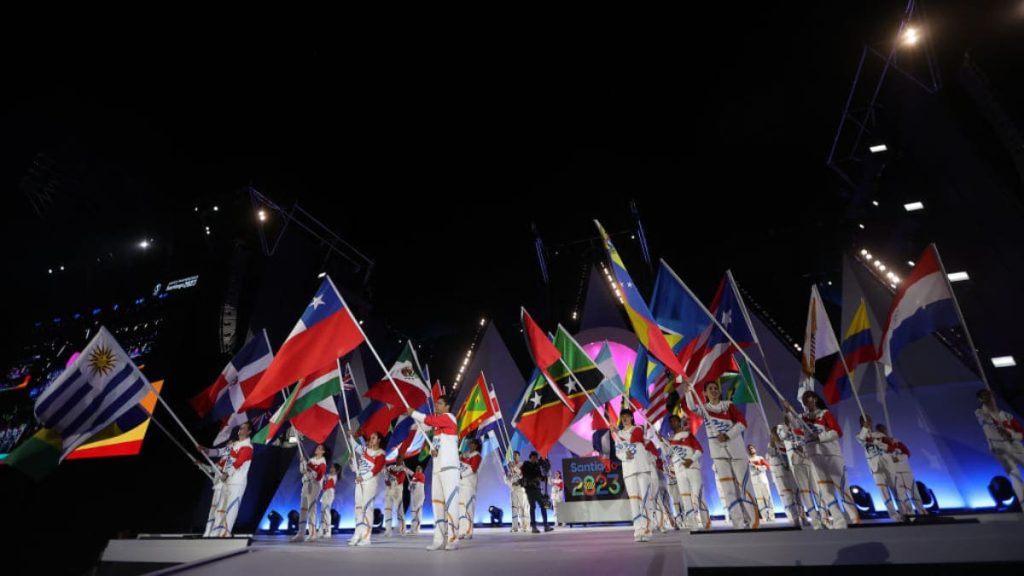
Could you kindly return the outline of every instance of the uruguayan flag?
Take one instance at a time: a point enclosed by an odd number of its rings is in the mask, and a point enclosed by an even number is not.
[[[37,399],[34,410],[37,418],[44,426],[55,430],[61,435],[63,442],[62,460],[76,448],[140,402],[151,389],[150,384],[110,333],[102,326],[95,336],[78,357]]]

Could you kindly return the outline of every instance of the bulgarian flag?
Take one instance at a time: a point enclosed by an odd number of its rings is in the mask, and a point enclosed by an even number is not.
[[[456,416],[458,424],[460,440],[464,438],[471,432],[477,429],[481,423],[494,415],[492,406],[489,400],[489,393],[484,375],[482,371],[476,382],[461,406]]]
[[[335,398],[341,391],[340,370],[336,362],[304,378],[288,397],[285,402],[272,417],[270,423],[253,437],[253,441],[259,443],[267,443],[274,437],[284,423],[290,419],[294,427],[305,436],[319,443],[323,443],[340,420]]]

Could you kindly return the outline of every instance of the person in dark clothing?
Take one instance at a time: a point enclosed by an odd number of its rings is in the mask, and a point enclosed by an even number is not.
[[[535,516],[535,508],[539,505],[541,511],[545,532],[549,532],[555,529],[548,525],[547,511],[543,504],[544,496],[541,487],[546,484],[547,479],[546,472],[546,466],[542,466],[538,453],[535,451],[530,454],[528,461],[522,464],[523,481],[529,502],[532,533],[539,533]]]

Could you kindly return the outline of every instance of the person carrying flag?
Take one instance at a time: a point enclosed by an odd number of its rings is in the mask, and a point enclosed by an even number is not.
[[[460,458],[460,472],[458,533],[460,539],[472,539],[475,514],[478,472],[481,461],[481,444],[478,439],[474,438],[468,441],[468,449]]]
[[[651,524],[648,508],[648,501],[651,497],[649,462],[644,440],[644,434],[641,428],[634,426],[632,410],[622,410],[619,415],[620,429],[615,435],[615,443],[616,455],[622,463],[623,476],[632,512],[634,542],[649,542],[651,534]]]
[[[690,432],[688,417],[672,415],[669,421],[673,434],[668,443],[670,449],[672,469],[676,479],[682,523],[692,530],[702,530],[710,528],[710,519],[707,505],[703,496],[703,482],[701,471],[702,446]]]
[[[747,445],[749,465],[755,497],[761,520],[767,522],[775,522],[774,506],[771,495],[770,485],[768,479],[768,474],[770,467],[769,463],[757,453],[757,448],[752,444]]]
[[[1018,420],[1008,413],[999,409],[994,396],[987,387],[978,391],[977,396],[979,407],[975,412],[976,417],[983,430],[989,449],[1010,478],[1018,502],[1024,502],[1024,478],[1022,478],[1021,469],[1024,465],[1024,445],[1020,444],[1024,436],[1024,430]]]
[[[806,517],[797,499],[799,489],[795,480],[785,444],[778,433],[779,426],[770,429],[770,438],[765,457],[769,465],[777,491],[783,504],[787,517],[792,525],[798,528],[808,524]]]
[[[366,441],[365,446],[356,436],[358,430],[350,430],[349,433],[352,438],[353,455],[350,461],[356,475],[355,496],[354,500],[355,512],[355,527],[352,538],[348,540],[348,546],[370,546],[373,524],[373,506],[379,485],[379,477],[384,468],[385,462],[385,455],[381,447],[381,435],[376,432],[371,433]]]
[[[332,536],[332,507],[335,496],[335,490],[337,481],[341,474],[341,465],[337,463],[333,463],[324,479],[320,500],[321,512],[320,533],[321,537],[328,538]]]
[[[423,472],[423,467],[418,465],[415,470],[411,475],[409,485],[410,493],[411,525],[410,534],[415,535],[419,534],[423,504],[425,499],[424,488],[425,490],[425,476]]]
[[[223,483],[211,537],[230,537],[247,484],[247,477],[251,462],[253,449],[250,438],[252,430],[250,422],[246,421],[240,424],[237,429],[237,439],[224,448],[212,449],[197,445],[196,449],[214,458],[226,457],[220,478]]]
[[[791,404],[784,400],[783,405],[788,417],[794,422],[792,426],[800,426],[806,431],[805,446],[812,468],[813,475],[818,487],[817,494],[830,519],[829,527],[833,529],[845,529],[849,523],[859,523],[859,515],[848,489],[845,464],[839,441],[842,436],[842,430],[834,416],[828,409],[823,399],[812,390],[805,390],[800,397],[805,409],[804,413],[797,415]],[[842,508],[838,502],[843,501]]]
[[[904,517],[924,515],[929,513],[924,506],[912,471],[909,464],[910,451],[904,443],[890,436],[887,428],[882,424],[877,424],[875,430],[883,436],[882,440],[885,444],[887,456],[891,459],[893,476],[895,487],[895,493],[900,505],[900,509]]]
[[[394,515],[397,511],[398,521],[398,535],[405,535],[405,515],[403,493],[408,470],[400,460],[400,453],[395,460],[386,462],[385,467],[385,499],[384,522],[385,529],[384,536],[388,537],[392,536]]]
[[[755,508],[753,491],[750,481],[750,475],[743,434],[746,427],[745,415],[730,401],[722,399],[720,382],[714,380],[706,383],[704,391],[707,401],[703,403],[694,399],[696,392],[691,392],[688,384],[684,382],[683,386],[689,410],[703,415],[718,491],[723,507],[727,512],[734,529],[758,528],[759,518]]]
[[[435,400],[435,415],[427,415],[412,409],[406,412],[422,426],[434,430],[431,442],[431,455],[433,459],[432,484],[432,501],[435,524],[433,542],[427,550],[455,550],[459,547],[456,520],[458,513],[459,473],[459,461],[457,441],[458,430],[455,416],[451,413],[448,398],[440,397]]]
[[[904,518],[896,506],[897,498],[897,490],[892,457],[887,453],[888,447],[885,441],[885,435],[878,431],[874,431],[871,417],[865,414],[860,417],[861,429],[857,436],[857,441],[863,446],[868,464],[876,485],[883,497],[886,508],[891,519],[897,522],[902,522]]]
[[[816,505],[815,499],[818,498],[812,465],[805,449],[806,441],[806,434],[802,427],[790,428],[788,424],[783,423],[776,426],[776,432],[783,444],[797,488],[798,505],[802,508],[805,513],[801,515],[801,524],[806,526],[808,514],[810,518],[810,524],[813,529],[821,529],[823,525],[820,510]]]
[[[318,443],[314,450],[314,456],[307,460],[300,458],[300,472],[302,480],[299,526],[300,530],[292,537],[290,541],[302,541],[315,540],[318,535],[316,524],[316,503],[320,495],[322,484],[327,468],[325,454],[325,447]]]
[[[530,529],[529,519],[525,514],[528,503],[522,470],[522,463],[519,451],[512,451],[513,459],[508,468],[507,482],[510,486],[512,517],[511,533],[522,532],[526,532]]]

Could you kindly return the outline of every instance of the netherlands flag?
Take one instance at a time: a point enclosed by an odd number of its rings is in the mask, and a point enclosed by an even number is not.
[[[211,418],[222,419],[237,413],[272,361],[273,357],[266,331],[262,329],[259,334],[244,345],[225,367],[214,383],[192,399],[191,404],[198,415],[204,417],[209,414]],[[273,399],[269,398],[255,408],[269,408]]]
[[[241,409],[247,410],[259,405],[287,386],[314,373],[324,366],[331,365],[361,344],[365,338],[362,331],[329,276],[326,276],[297,323],[281,347],[261,379],[250,393]]]
[[[897,293],[892,303],[879,349],[879,361],[883,363],[887,377],[892,371],[894,362],[904,347],[936,331],[960,325],[952,292],[934,245],[930,245],[921,256],[909,277]]]

